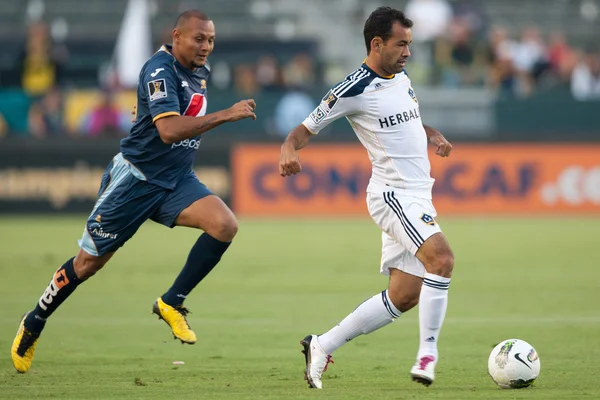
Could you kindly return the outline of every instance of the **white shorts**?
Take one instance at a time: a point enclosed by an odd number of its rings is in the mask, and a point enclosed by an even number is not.
[[[367,203],[369,212],[373,219],[382,230],[382,252],[380,272],[385,275],[389,275],[389,269],[394,268],[415,276],[424,277],[425,268],[415,255],[422,244],[431,236],[442,231],[435,219],[437,213],[430,199],[405,196],[399,195],[399,191],[391,189],[380,193],[367,192]]]

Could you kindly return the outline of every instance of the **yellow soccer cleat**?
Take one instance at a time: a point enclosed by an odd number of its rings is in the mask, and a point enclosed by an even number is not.
[[[32,332],[24,328],[24,321],[27,313],[22,319],[16,336],[13,342],[11,350],[11,354],[14,367],[19,373],[25,373],[30,369],[36,347],[40,333]]]
[[[161,298],[158,298],[156,302],[154,303],[152,312],[158,315],[159,319],[164,320],[170,327],[175,338],[180,340],[183,343],[193,344],[197,341],[196,334],[191,329],[187,321],[186,316],[189,312],[187,308],[180,306],[173,307],[163,302]]]

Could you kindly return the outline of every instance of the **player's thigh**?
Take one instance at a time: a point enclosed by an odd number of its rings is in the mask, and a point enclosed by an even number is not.
[[[211,195],[198,200],[182,211],[176,220],[176,225],[197,228],[202,230],[216,239],[225,242],[231,242],[237,233],[238,227],[237,221],[234,214],[220,198],[214,195]]]
[[[83,234],[79,242],[80,247],[84,252],[93,257],[100,257],[114,252],[133,236],[138,229],[155,211],[160,205],[166,196],[166,190],[138,179],[127,162],[118,154],[109,165],[103,177],[98,198],[85,226]]]
[[[380,272],[384,275],[391,276],[392,270],[398,270],[421,279],[424,277],[425,269],[420,260],[414,255],[410,251],[403,243],[399,242],[385,232],[382,232],[382,248]]]
[[[157,221],[168,226],[182,226],[200,229],[219,240],[230,241],[237,232],[237,221],[234,214],[220,198],[216,196],[194,176],[188,176],[169,196],[153,218]]]
[[[195,222],[199,218],[195,218],[200,211],[191,206],[198,201],[213,196],[212,192],[202,183],[198,180],[194,173],[190,172],[187,176],[182,179],[177,185],[168,195],[162,204],[151,217],[154,221],[171,228],[175,226],[183,226],[199,228]]]
[[[372,217],[382,230],[412,254],[416,255],[418,250],[425,242],[428,238],[442,231],[435,220],[436,212],[431,201],[427,199],[405,196],[401,196],[393,190],[380,193],[368,193],[368,205],[369,211]]]

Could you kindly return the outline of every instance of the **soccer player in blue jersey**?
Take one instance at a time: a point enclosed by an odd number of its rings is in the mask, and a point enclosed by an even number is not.
[[[183,343],[195,344],[196,336],[186,321],[187,309],[182,305],[185,298],[204,277],[214,268],[235,237],[238,226],[233,212],[194,175],[192,168],[194,155],[200,144],[202,134],[226,122],[232,122],[247,118],[256,119],[254,100],[242,100],[226,110],[206,114],[207,103],[206,84],[211,72],[207,59],[214,47],[215,27],[209,17],[197,10],[189,10],[180,15],[174,28],[172,45],[163,45],[141,69],[137,94],[137,119],[129,135],[121,141],[121,152],[114,157],[103,175],[97,201],[88,219],[79,243],[80,252],[58,268],[34,309],[24,315],[11,349],[13,365],[22,374],[30,369],[38,339],[48,318],[78,286],[102,268],[146,220],[150,219],[168,227],[183,226],[200,229],[204,231],[191,249],[184,267],[170,288],[154,302],[152,311],[169,325],[174,336]]]

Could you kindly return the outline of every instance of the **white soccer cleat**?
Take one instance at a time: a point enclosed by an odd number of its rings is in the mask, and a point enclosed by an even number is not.
[[[424,356],[417,360],[416,364],[412,367],[411,372],[412,380],[416,382],[420,383],[426,386],[429,386],[433,383],[435,375],[434,371],[436,363],[435,357],[431,356]]]
[[[305,356],[306,368],[305,366],[304,378],[308,383],[310,388],[322,389],[322,383],[321,379],[322,375],[327,369],[328,364],[333,362],[330,355],[329,355],[323,350],[318,342],[317,335],[309,335],[300,341],[300,343],[304,348],[302,352]]]

